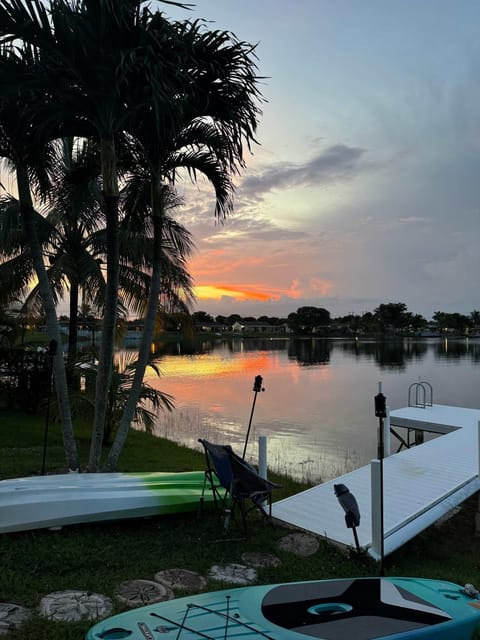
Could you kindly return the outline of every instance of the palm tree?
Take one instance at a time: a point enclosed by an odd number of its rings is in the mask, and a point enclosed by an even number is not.
[[[93,437],[102,436],[107,400],[104,389],[108,388],[112,371],[119,276],[118,200],[119,196],[117,173],[116,138],[122,130],[126,114],[126,94],[132,69],[132,61],[138,49],[141,30],[137,29],[142,1],[126,0],[69,3],[65,0],[57,0],[49,5],[49,14],[40,0],[36,0],[23,4],[14,0],[0,0],[0,36],[3,42],[14,42],[17,38],[33,48],[40,60],[36,75],[29,76],[28,91],[36,98],[34,106],[31,98],[26,104],[32,108],[32,117],[38,118],[39,132],[48,140],[63,134],[84,135],[97,141],[100,149],[102,182],[107,235],[107,281],[103,330],[98,374]],[[26,176],[19,175],[19,190],[25,191]],[[90,470],[95,470],[97,461],[93,460],[89,463]],[[37,259],[42,259],[39,247]]]
[[[50,149],[48,141],[40,135],[40,124],[29,111],[28,105],[31,97],[23,81],[30,74],[34,75],[38,60],[36,53],[30,48],[21,49],[14,46],[9,49],[5,47],[0,51],[0,158],[4,158],[15,171],[23,232],[29,243],[29,255],[37,275],[39,291],[43,301],[48,334],[54,344],[61,345],[61,340],[54,299],[43,259],[42,250],[32,198],[31,187],[35,188],[37,195],[41,195],[48,183],[48,170],[50,166]],[[62,350],[57,348],[53,363],[53,367],[62,424],[64,446],[69,469],[78,469],[78,457],[68,397],[68,388]]]
[[[132,352],[119,354],[114,365],[114,370],[108,394],[107,411],[107,416],[104,434],[104,445],[109,444],[117,428],[130,392],[135,370],[135,356]],[[136,425],[144,428],[147,433],[153,433],[155,425],[156,416],[159,410],[171,411],[173,407],[173,400],[171,396],[154,388],[143,382],[134,415],[134,421]],[[76,392],[73,397],[72,404],[74,413],[78,412],[84,419],[93,417],[95,401],[94,392],[97,373],[97,365],[89,361],[77,363],[78,374],[84,378],[85,391]],[[158,367],[150,361],[149,366],[156,375],[160,375]]]
[[[69,294],[69,320],[68,369],[72,373],[76,356],[79,294],[81,288],[86,292],[96,292],[95,297],[97,301],[104,290],[104,279],[100,266],[104,251],[99,240],[103,219],[99,213],[98,167],[95,153],[87,143],[74,144],[73,139],[64,139],[55,146],[54,174],[48,193],[48,207],[43,215],[35,211],[36,227],[41,230],[40,240],[44,257],[47,263],[47,272],[55,303],[64,296],[67,287]],[[5,291],[14,291],[26,295],[25,308],[31,308],[41,304],[38,285],[31,288],[34,272],[28,249],[28,240],[22,230],[19,202],[12,196],[4,196],[0,201],[0,254],[5,260],[0,266],[0,274],[6,283]]]
[[[204,171],[217,182],[217,214],[224,215],[230,208],[231,182],[229,174],[244,168],[243,145],[253,142],[259,109],[253,47],[237,40],[231,33],[203,30],[200,22],[169,23],[160,12],[140,11],[143,0],[116,0],[80,1],[72,6],[65,0],[51,3],[51,22],[40,0],[30,0],[26,6],[15,0],[0,0],[0,38],[7,43],[17,38],[31,45],[41,56],[35,72],[22,79],[28,90],[25,104],[31,108],[41,134],[47,139],[67,134],[84,136],[97,140],[100,149],[107,236],[107,285],[103,333],[89,469],[98,468],[107,399],[102,391],[107,388],[112,369],[119,270],[117,147],[122,133],[138,138],[137,132],[147,129],[160,151],[159,155],[150,157],[154,235],[154,264],[158,264],[164,217],[162,211],[163,179],[174,180],[176,172],[166,160],[177,153],[177,166],[186,166],[195,179],[196,171]],[[146,344],[153,325],[152,315],[158,300],[159,275],[153,273],[144,338]],[[201,141],[186,149],[181,141],[209,129],[215,148]],[[138,374],[143,376],[145,350],[142,344]]]
[[[79,316],[79,298],[82,291],[82,306],[89,300],[96,309],[102,310],[106,286],[102,269],[105,258],[105,233],[98,182],[97,154],[88,142],[65,139],[57,146],[56,170],[48,196],[50,204],[43,215],[35,211],[37,229],[42,229],[41,240],[43,252],[48,264],[47,270],[56,304],[69,291],[69,339],[68,354],[69,370],[72,375],[77,353],[77,335]],[[144,210],[138,211],[141,193],[132,194],[128,188],[121,196],[120,203],[123,219],[120,224],[120,280],[119,298],[123,308],[137,313],[144,310],[150,276],[151,258],[151,233],[145,221],[150,219]],[[38,286],[30,287],[34,273],[27,246],[27,240],[22,232],[19,202],[12,196],[4,196],[0,201],[0,255],[4,260],[0,267],[0,275],[3,285],[0,296],[27,295],[24,307],[31,308],[40,304]],[[191,241],[187,231],[167,214],[162,262],[162,287],[165,292],[173,292],[178,287],[188,291],[192,286],[183,261],[190,251]],[[178,206],[178,198],[171,192],[166,190],[167,208]]]
[[[107,469],[115,468],[132,420],[137,394],[143,378],[151,344],[159,294],[161,241],[164,216],[162,205],[162,188],[165,183],[174,182],[180,168],[186,169],[194,181],[198,173],[204,174],[214,187],[216,195],[215,215],[224,216],[232,209],[233,177],[244,165],[243,145],[253,142],[259,111],[256,103],[259,97],[251,44],[238,41],[231,33],[203,30],[199,22],[174,24],[183,46],[179,60],[180,70],[185,72],[190,81],[168,97],[168,111],[161,95],[153,94],[142,110],[135,113],[135,120],[130,128],[134,137],[133,143],[138,151],[133,154],[151,186],[151,197],[154,232],[154,262],[146,318],[132,390],[107,461]],[[153,28],[161,34],[166,26],[163,17],[156,14],[152,19]],[[173,104],[174,116],[170,115]]]

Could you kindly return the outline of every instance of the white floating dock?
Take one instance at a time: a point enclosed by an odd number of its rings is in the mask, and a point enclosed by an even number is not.
[[[383,555],[389,554],[429,526],[480,489],[479,471],[480,461],[480,410],[440,405],[409,407],[390,412],[391,427],[400,426],[444,434],[432,440],[386,457],[383,462],[384,547]],[[362,516],[357,532],[360,546],[377,560],[380,556],[378,532],[379,510],[376,506],[372,511],[372,471],[379,466],[378,461],[273,504],[272,513],[274,518],[343,545],[354,546],[353,532],[345,526],[345,514],[334,493],[334,484],[345,484],[356,499]]]

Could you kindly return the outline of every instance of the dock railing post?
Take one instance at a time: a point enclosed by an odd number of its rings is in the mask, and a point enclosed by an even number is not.
[[[480,536],[480,497],[477,503],[477,512],[475,518],[475,532],[476,536]],[[477,424],[478,436],[477,440],[478,468],[478,474],[480,478],[480,421],[478,421]]]
[[[259,470],[258,472],[261,478],[267,479],[267,438],[264,434],[258,437],[258,464]]]
[[[382,490],[381,492],[382,477],[381,460],[375,459],[370,462],[371,476],[371,521],[372,543],[372,555],[378,560],[382,559],[383,535],[382,510]]]
[[[478,448],[477,446],[478,450],[477,452],[478,454],[478,474],[480,478],[480,421],[477,422],[478,434],[477,442]],[[479,506],[480,504],[480,499],[479,501]]]

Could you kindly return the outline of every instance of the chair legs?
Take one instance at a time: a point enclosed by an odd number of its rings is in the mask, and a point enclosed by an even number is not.
[[[252,500],[250,497],[246,498],[233,498],[230,505],[225,504],[223,510],[224,518],[223,523],[225,536],[232,521],[237,522],[238,526],[241,530],[244,536],[248,538],[248,513],[254,509],[258,511],[266,524],[273,526],[271,515],[271,499],[269,495],[268,497],[262,497],[262,500]],[[235,517],[235,513],[238,507],[240,514],[239,523]],[[253,504],[247,509],[246,500],[251,500]],[[263,504],[266,500],[268,503],[268,513],[263,505]]]

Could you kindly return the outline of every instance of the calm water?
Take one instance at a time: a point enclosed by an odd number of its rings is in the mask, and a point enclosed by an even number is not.
[[[205,343],[196,353],[184,354],[180,346],[170,347],[170,353],[159,356],[158,363],[163,377],[148,377],[148,383],[175,397],[176,408],[172,414],[161,414],[158,419],[157,434],[196,447],[197,439],[203,437],[218,443],[231,444],[238,453],[242,453],[254,398],[253,383],[256,375],[262,375],[265,392],[257,394],[247,453],[247,459],[256,460],[258,435],[268,436],[268,463],[270,467],[300,479],[325,480],[368,463],[376,455],[378,419],[374,416],[374,398],[381,380],[390,410],[408,405],[408,387],[419,379],[428,381],[433,386],[433,402],[476,408],[480,408],[480,340],[448,340],[402,341],[385,343],[330,340],[240,340]]]

